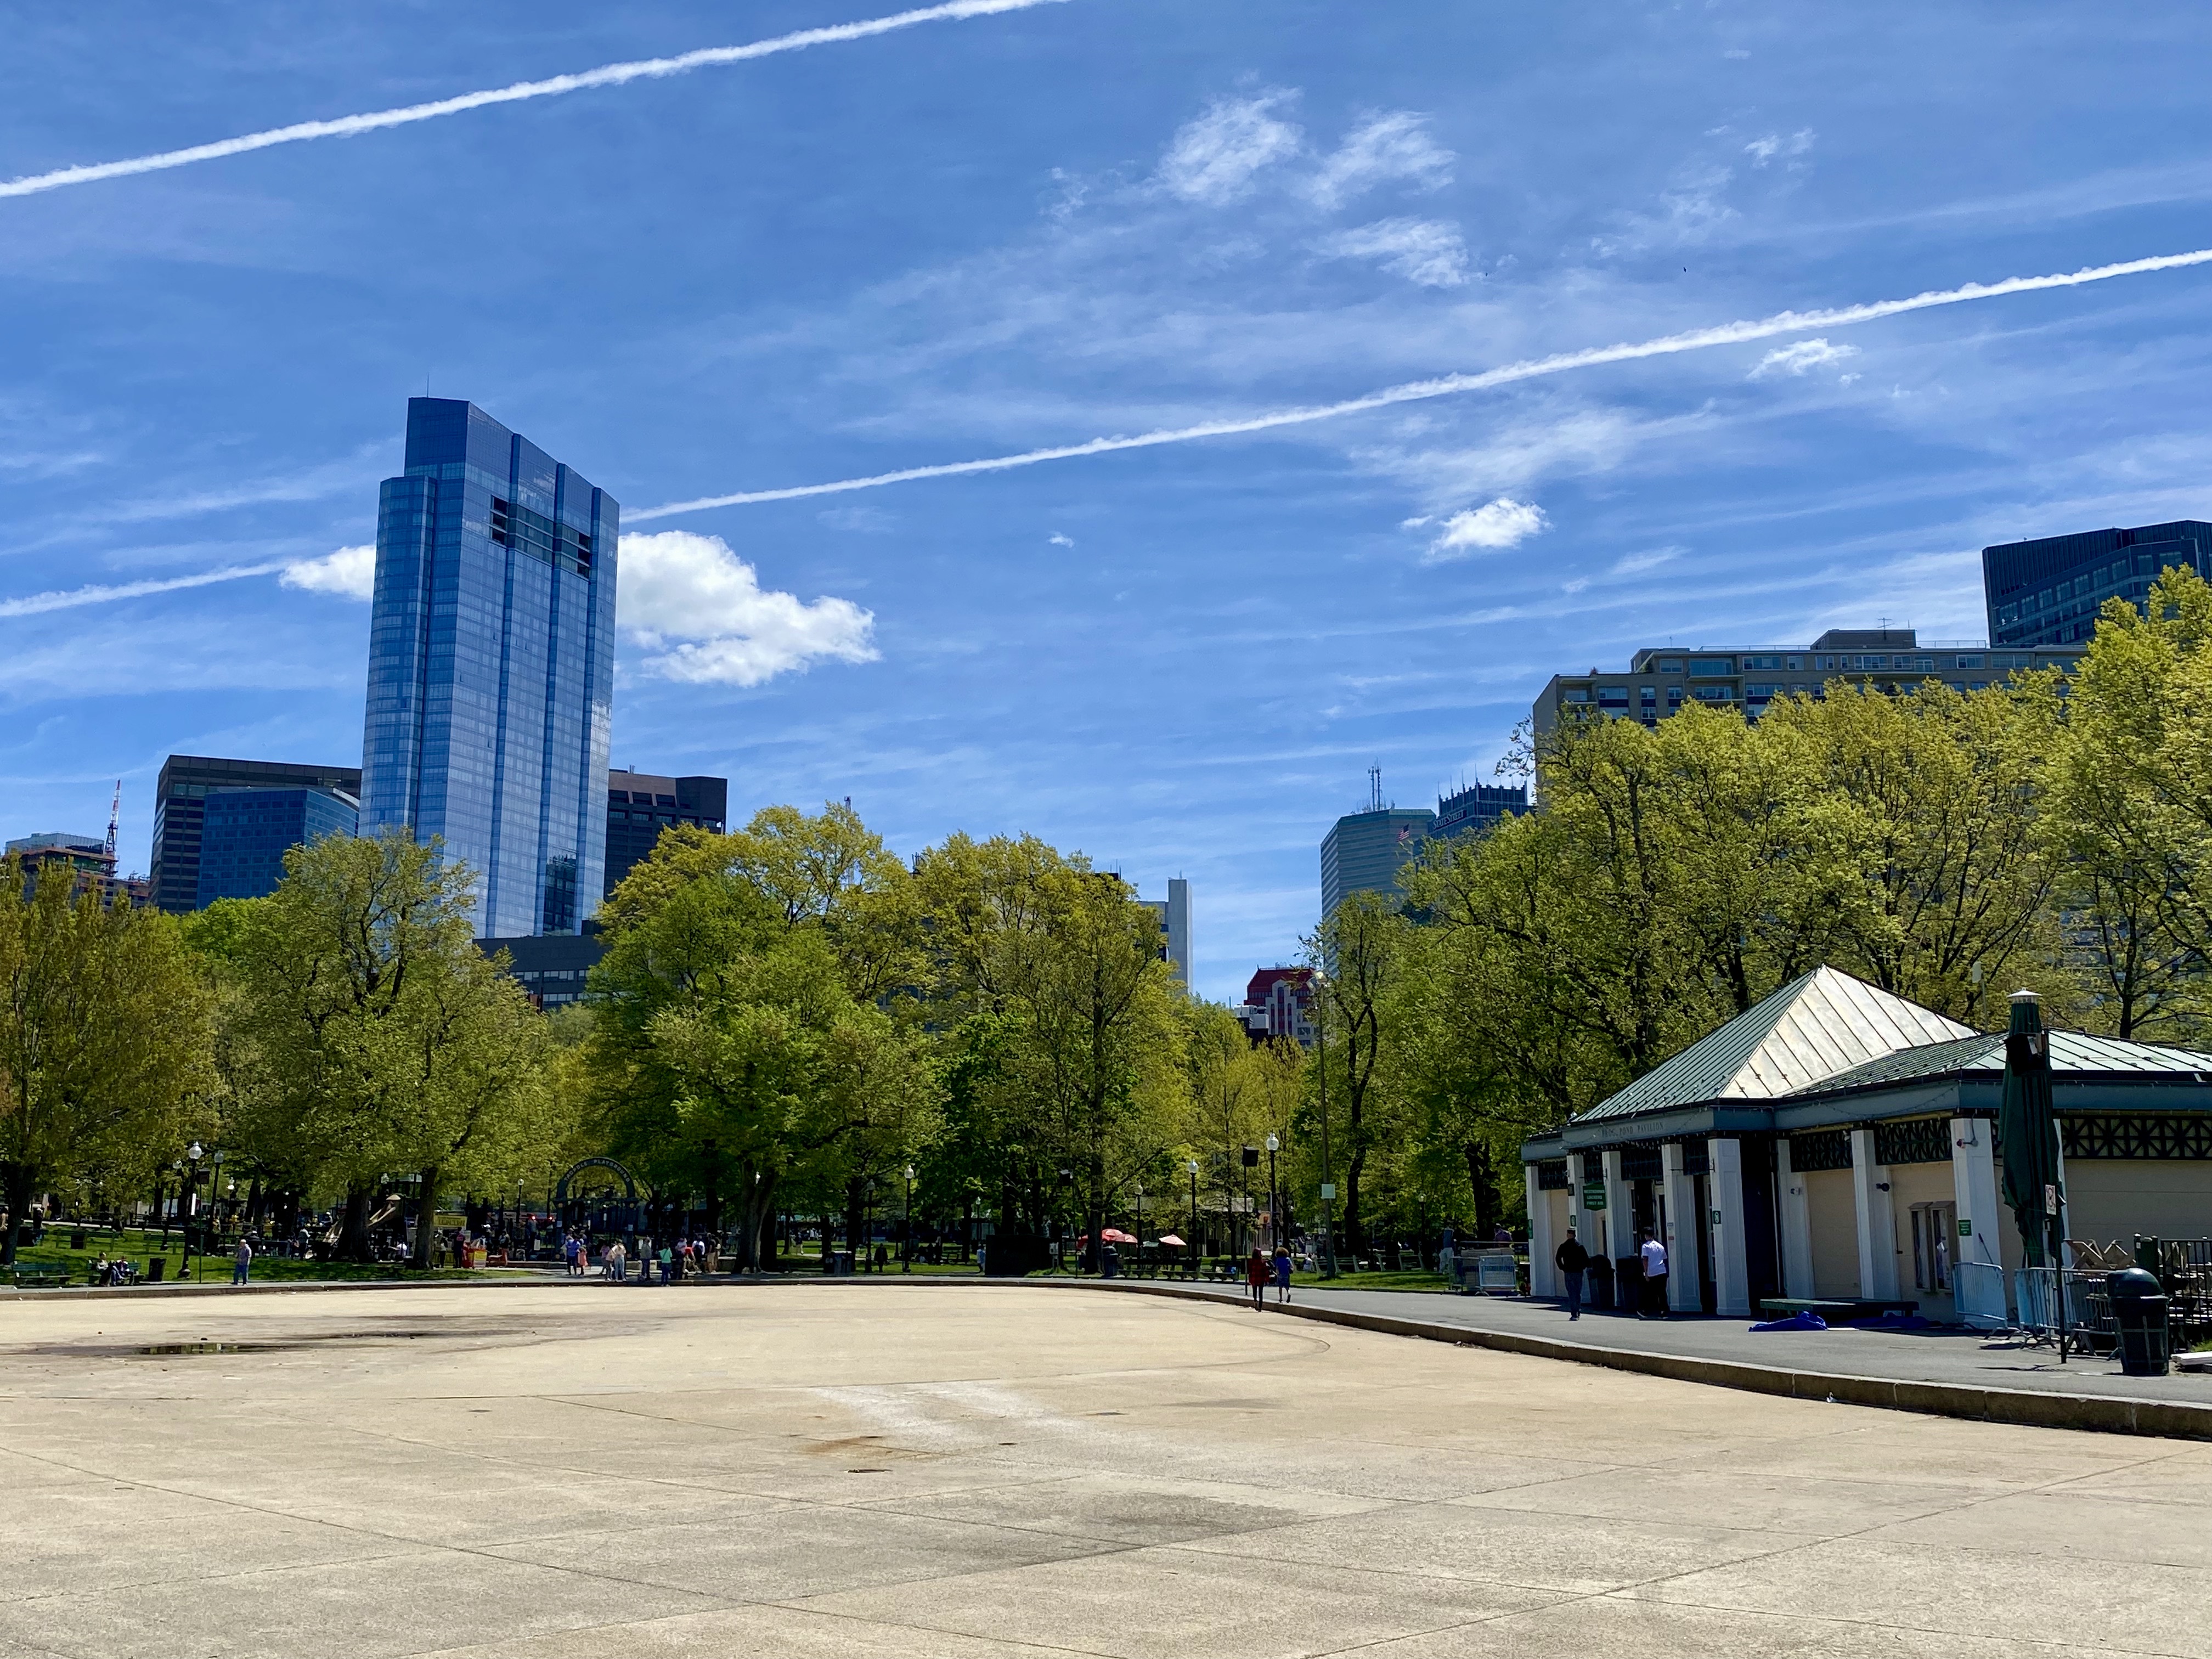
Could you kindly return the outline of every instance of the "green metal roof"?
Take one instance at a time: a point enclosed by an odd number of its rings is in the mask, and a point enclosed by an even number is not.
[[[1941,1045],[1975,1036],[1969,1028],[1825,965],[1784,986],[1735,1019],[1668,1060],[1572,1121],[1580,1124],[1723,1100],[1765,1100],[1808,1091],[1811,1086],[1905,1049]]]
[[[2002,1073],[2004,1036],[1993,1034],[1918,1046],[1881,1056],[1792,1092],[1808,1095],[1968,1073]],[[2053,1076],[2136,1074],[2212,1074],[2212,1056],[2179,1048],[2055,1030],[2050,1033]]]

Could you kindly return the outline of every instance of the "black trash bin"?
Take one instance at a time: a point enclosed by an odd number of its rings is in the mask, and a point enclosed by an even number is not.
[[[2156,1277],[2141,1268],[2131,1268],[2107,1275],[2105,1285],[2116,1328],[2118,1351],[2124,1373],[2131,1376],[2162,1376],[2168,1373],[2169,1346],[2166,1298]]]

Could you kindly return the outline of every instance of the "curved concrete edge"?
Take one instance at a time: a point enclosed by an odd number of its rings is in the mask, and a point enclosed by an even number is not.
[[[154,1298],[171,1299],[214,1296],[252,1296],[347,1291],[531,1287],[538,1281],[519,1279],[426,1280],[316,1280],[276,1281],[240,1285],[182,1281],[125,1286],[79,1286],[44,1289],[0,1288],[0,1303]],[[588,1283],[595,1281],[549,1274],[545,1283]]]
[[[1760,1393],[2011,1425],[2212,1440],[2212,1405],[1795,1370],[1735,1361],[1596,1346],[1312,1304],[1270,1303],[1266,1311],[1384,1334],[1436,1340]],[[1069,1288],[1152,1295],[1234,1306],[1241,1300],[1194,1287],[1129,1281],[1064,1280]]]

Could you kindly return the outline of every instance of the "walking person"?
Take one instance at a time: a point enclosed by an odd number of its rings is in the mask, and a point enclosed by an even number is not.
[[[604,1267],[606,1276],[611,1282],[619,1284],[624,1281],[626,1271],[626,1251],[621,1240],[618,1237],[606,1249],[604,1254]]]
[[[1275,1248],[1272,1262],[1278,1294],[1278,1304],[1286,1304],[1289,1299],[1292,1267],[1292,1260],[1285,1244],[1279,1242]]]
[[[232,1281],[233,1285],[243,1285],[248,1282],[253,1252],[249,1243],[241,1236],[234,1254]]]
[[[1668,1318],[1667,1291],[1668,1264],[1666,1249],[1648,1229],[1643,1231],[1639,1253],[1644,1272],[1638,1318]]]
[[[1255,1245],[1245,1264],[1245,1273],[1255,1310],[1264,1310],[1265,1290],[1272,1274],[1268,1261],[1258,1246]]]
[[[1583,1277],[1590,1259],[1587,1249],[1579,1241],[1575,1229],[1570,1226],[1565,1239],[1555,1252],[1555,1265],[1564,1277],[1571,1322],[1579,1321],[1583,1290]]]
[[[658,1256],[660,1285],[666,1286],[672,1282],[672,1273],[674,1260],[673,1251],[669,1244],[664,1243],[659,1247]]]

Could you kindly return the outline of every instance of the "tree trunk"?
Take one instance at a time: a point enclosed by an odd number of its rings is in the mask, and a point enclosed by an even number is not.
[[[772,1217],[776,1180],[773,1171],[763,1171],[750,1184],[747,1199],[744,1202],[744,1258],[746,1269],[756,1279],[761,1272],[769,1222]]]
[[[345,1201],[337,1249],[339,1260],[366,1264],[371,1258],[368,1225],[372,1192],[367,1186],[349,1188]]]
[[[0,1266],[12,1266],[16,1259],[17,1240],[22,1223],[27,1215],[36,1178],[36,1170],[28,1163],[0,1162],[0,1194],[4,1194],[6,1213],[5,1240],[0,1240]]]
[[[1474,1205],[1475,1231],[1479,1239],[1487,1241],[1492,1237],[1498,1224],[1501,1205],[1496,1174],[1488,1147],[1481,1143],[1471,1141],[1464,1145],[1464,1152]]]
[[[1347,1160],[1345,1187],[1346,1200],[1343,1219],[1345,1243],[1356,1255],[1364,1252],[1365,1243],[1360,1214],[1360,1180],[1365,1156],[1365,1148],[1356,1146]]]
[[[434,1263],[432,1249],[434,1237],[439,1170],[433,1166],[422,1170],[420,1176],[420,1190],[417,1200],[411,1265],[419,1269],[428,1269]]]
[[[866,1242],[863,1239],[866,1189],[864,1178],[855,1176],[848,1182],[845,1225],[848,1245],[855,1257],[855,1272],[864,1269]]]

